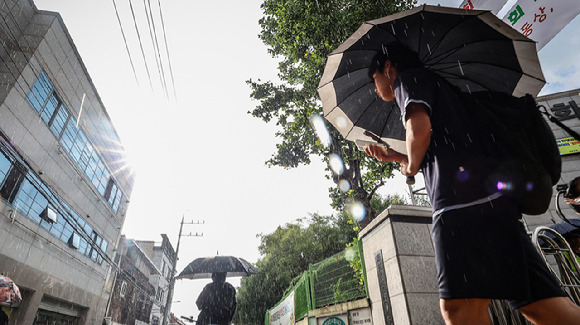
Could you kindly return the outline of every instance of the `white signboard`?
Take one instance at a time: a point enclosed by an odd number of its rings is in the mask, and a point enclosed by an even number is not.
[[[552,39],[556,35],[573,19],[580,13],[580,6],[578,0],[560,0],[556,1],[550,0],[518,0],[503,18],[503,21],[524,35],[537,42],[537,49],[538,51]]]
[[[349,312],[350,318],[350,325],[372,325],[372,316],[370,308],[363,308],[361,309],[353,310]]]
[[[294,304],[294,292],[290,293],[280,304],[273,308],[270,312],[270,325],[295,325]]]
[[[490,10],[496,16],[505,4],[506,4],[507,0],[465,0],[460,4],[460,8],[471,10]]]

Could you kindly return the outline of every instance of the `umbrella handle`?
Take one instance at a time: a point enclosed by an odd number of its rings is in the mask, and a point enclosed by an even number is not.
[[[407,176],[406,183],[406,184],[410,185],[414,185],[415,183],[415,177],[413,176]]]

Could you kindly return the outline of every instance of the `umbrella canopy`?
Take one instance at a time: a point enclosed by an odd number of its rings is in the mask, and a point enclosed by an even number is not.
[[[512,28],[488,11],[470,10],[424,5],[406,11],[364,23],[353,35],[329,55],[318,90],[323,106],[324,115],[341,133],[348,140],[373,140],[363,132],[369,130],[389,144],[396,151],[406,153],[403,129],[399,110],[394,103],[384,103],[374,92],[375,87],[373,79],[369,77],[370,63],[377,52],[385,52],[388,45],[397,42],[415,52],[425,68],[438,74],[465,92],[473,92],[487,90],[497,91],[519,96],[529,93],[536,96],[545,83],[537,55],[535,43]]]
[[[22,298],[20,291],[18,287],[11,278],[4,276],[0,275],[0,306],[17,307],[21,304]]]
[[[177,279],[192,279],[211,278],[212,273],[221,272],[227,273],[226,277],[247,276],[258,273],[252,264],[241,258],[230,256],[216,256],[214,257],[208,257],[198,258],[191,262],[177,277]]]

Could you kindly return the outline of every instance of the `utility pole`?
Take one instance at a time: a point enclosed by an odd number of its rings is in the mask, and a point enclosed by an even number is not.
[[[167,297],[165,309],[163,315],[162,325],[168,325],[168,320],[169,312],[171,308],[173,293],[174,290],[176,266],[178,259],[178,255],[180,244],[180,239],[182,236],[187,237],[202,237],[203,233],[199,234],[196,232],[195,234],[191,233],[182,235],[183,224],[204,224],[205,221],[201,222],[197,221],[198,222],[194,222],[184,223],[184,216],[182,216],[178,237],[175,254],[175,258],[172,265],[170,276],[170,280]]]

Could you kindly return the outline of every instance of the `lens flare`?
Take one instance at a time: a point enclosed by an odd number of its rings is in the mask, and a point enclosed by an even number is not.
[[[510,182],[506,182],[498,181],[497,185],[497,189],[500,191],[508,191],[512,189],[512,184]]]
[[[349,191],[351,188],[351,186],[348,180],[343,179],[338,182],[338,186],[341,192],[345,193]]]
[[[338,116],[340,117],[337,117],[335,122],[338,129],[342,129],[347,127],[348,126],[348,122],[346,118],[342,116]]]
[[[342,158],[338,155],[333,153],[328,156],[329,160],[329,166],[332,171],[335,175],[342,175],[344,172],[344,164]]]
[[[533,191],[534,187],[534,186],[533,182],[527,182],[526,185],[526,190],[529,191]]]
[[[350,262],[351,262],[355,259],[357,255],[357,251],[353,248],[355,247],[348,247],[345,252],[345,259]]]
[[[323,119],[321,116],[316,114],[317,115],[312,115],[310,118],[310,122],[316,133],[321,143],[324,147],[329,147],[331,142],[331,138],[329,132]]]
[[[364,206],[361,202],[353,200],[348,205],[348,209],[351,215],[356,221],[361,222],[366,216],[366,210]]]
[[[462,167],[461,166],[456,174],[457,181],[458,180],[464,182],[470,179],[470,173]]]

